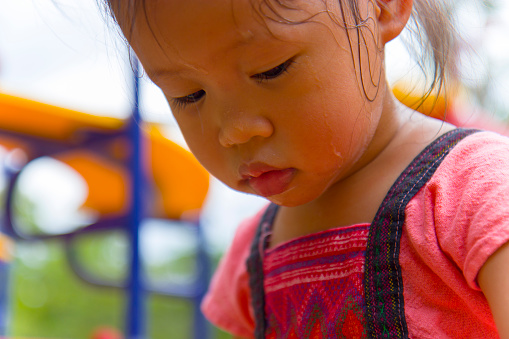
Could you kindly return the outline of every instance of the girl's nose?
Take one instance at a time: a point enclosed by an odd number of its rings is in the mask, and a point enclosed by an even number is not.
[[[274,133],[274,127],[268,118],[258,115],[252,116],[242,113],[231,114],[224,120],[219,133],[219,142],[224,147],[231,147],[237,145],[246,143],[254,137],[259,137],[268,138]]]

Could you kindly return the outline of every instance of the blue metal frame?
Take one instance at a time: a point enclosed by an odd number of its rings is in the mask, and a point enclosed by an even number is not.
[[[210,338],[210,326],[199,309],[199,305],[207,288],[210,275],[211,266],[206,250],[205,238],[199,220],[195,224],[198,242],[197,265],[197,274],[195,283],[191,286],[168,286],[164,289],[146,285],[140,254],[140,227],[145,215],[144,199],[145,173],[143,174],[141,129],[140,125],[141,119],[139,104],[140,99],[138,62],[134,60],[133,65],[133,102],[132,115],[126,131],[121,133],[103,133],[89,132],[79,144],[64,144],[49,141],[35,137],[28,137],[0,129],[0,134],[21,138],[34,147],[36,157],[54,154],[72,149],[85,147],[100,150],[101,144],[125,134],[129,138],[131,147],[130,157],[127,165],[131,174],[132,199],[130,211],[127,215],[106,220],[102,220],[71,233],[56,235],[41,235],[34,236],[21,233],[14,225],[13,214],[13,192],[22,169],[8,169],[2,163],[0,165],[8,174],[7,196],[2,231],[17,240],[33,241],[54,238],[60,238],[65,241],[70,264],[77,276],[94,285],[113,287],[125,289],[127,294],[127,302],[125,330],[126,339],[139,339],[146,338],[146,293],[153,293],[178,297],[187,299],[193,302],[194,308],[194,318],[193,339],[205,339]],[[74,238],[81,234],[115,229],[119,229],[119,225],[124,225],[121,229],[127,231],[131,250],[130,255],[130,269],[128,279],[125,283],[117,286],[99,281],[91,277],[79,264],[72,246]],[[0,294],[0,308],[2,300]],[[0,335],[2,329],[0,324]]]
[[[126,332],[129,339],[145,338],[145,304],[143,296],[144,290],[142,279],[142,270],[140,256],[140,231],[145,209],[143,204],[144,198],[142,200],[144,175],[142,165],[142,157],[140,125],[141,117],[139,107],[139,79],[138,62],[134,60],[133,65],[134,80],[133,82],[134,98],[132,117],[128,129],[129,138],[131,142],[131,153],[130,160],[132,196],[132,201],[129,224],[128,223],[131,253],[130,262],[130,271],[128,289],[128,302]]]
[[[10,303],[10,297],[9,299],[10,291],[10,272],[11,268],[10,266],[10,262],[0,262],[0,336],[4,336],[7,335],[8,323],[9,316],[8,307]],[[9,185],[11,181],[10,179],[15,179],[19,174],[19,169],[13,167],[8,164],[4,163],[0,163],[0,170],[7,178],[8,185],[7,188],[8,191],[12,189],[11,185]],[[8,220],[9,216],[5,210],[3,217],[0,221],[0,227],[6,224]],[[6,205],[10,203],[9,200],[6,200]]]

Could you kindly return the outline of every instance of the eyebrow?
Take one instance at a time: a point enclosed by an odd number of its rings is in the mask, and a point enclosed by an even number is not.
[[[171,69],[160,68],[149,72],[150,71],[145,70],[146,73],[151,80],[153,80],[164,77],[173,77],[178,75],[182,73],[182,71],[181,70]]]
[[[183,68],[178,69],[166,68],[157,68],[150,72],[145,69],[146,72],[150,79],[155,79],[163,77],[171,77],[180,75],[189,71],[190,70],[198,70],[197,68],[187,64],[183,65],[189,69]],[[232,44],[227,46],[226,49],[235,49],[248,44],[255,39],[254,34],[250,31],[241,34],[241,38],[234,40]]]

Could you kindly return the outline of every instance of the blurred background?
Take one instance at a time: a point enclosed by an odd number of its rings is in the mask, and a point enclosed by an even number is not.
[[[29,240],[4,243],[5,259],[9,264],[10,287],[8,291],[7,334],[12,337],[77,338],[91,338],[99,332],[116,339],[114,330],[126,332],[127,293],[121,288],[96,287],[79,279],[70,263],[70,253],[92,280],[108,285],[119,285],[129,274],[130,239],[123,230],[116,228],[98,232],[84,232],[72,239],[70,252],[66,234],[82,230],[101,219],[102,215],[92,208],[85,207],[93,188],[72,162],[44,155],[29,162],[16,180],[12,209],[16,226]],[[128,56],[127,48],[113,25],[108,25],[94,0],[0,0],[0,94],[31,100],[107,119],[102,122],[129,121],[135,103],[133,93],[133,67]],[[213,267],[230,242],[240,220],[254,213],[265,204],[265,200],[232,191],[211,178],[205,201],[199,212],[200,234],[197,234],[196,215],[191,218],[184,213],[177,218],[164,218],[155,213],[143,219],[140,231],[140,257],[150,286],[188,286],[193,284],[201,268],[199,258],[202,249]],[[454,2],[450,12],[457,18],[459,32],[465,37],[459,48],[458,68],[460,83],[454,99],[448,107],[448,113],[453,122],[495,129],[506,133],[509,123],[509,40],[509,4],[503,0],[463,0]],[[146,293],[146,330],[148,338],[192,338],[195,312],[189,298],[170,296],[165,293]],[[146,77],[141,77],[139,84],[141,118],[135,122],[148,136],[156,125],[157,135],[186,148],[162,94]],[[422,75],[400,38],[387,47],[387,63],[389,80],[395,86],[419,87]],[[32,159],[10,147],[2,147],[0,133],[0,163],[15,167]],[[0,220],[7,219],[3,207],[7,202],[10,175],[0,172]],[[160,160],[162,168],[179,166],[170,158]],[[211,337],[228,338],[226,334],[213,329]],[[0,98],[0,117],[13,114],[2,106]],[[23,126],[34,122],[21,120]]]

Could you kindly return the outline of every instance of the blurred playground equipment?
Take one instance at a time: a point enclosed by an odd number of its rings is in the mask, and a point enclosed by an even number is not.
[[[194,305],[193,338],[205,339],[209,337],[208,325],[199,310],[199,303],[207,287],[210,273],[209,259],[205,252],[203,235],[200,225],[200,211],[208,191],[210,177],[190,153],[165,137],[158,125],[142,122],[138,108],[138,77],[134,76],[134,103],[131,117],[126,120],[97,116],[49,105],[5,94],[0,94],[0,145],[7,153],[4,163],[0,163],[0,171],[4,171],[8,179],[5,203],[0,235],[0,337],[6,333],[5,315],[8,296],[8,278],[11,246],[13,241],[29,241],[59,238],[65,242],[71,267],[79,277],[93,284],[125,289],[128,299],[125,321],[125,338],[146,338],[146,320],[145,299],[147,292],[190,299]],[[27,233],[17,226],[13,214],[13,195],[18,178],[29,163],[43,156],[50,156],[70,166],[82,176],[88,185],[88,195],[82,207],[95,212],[98,218],[92,224],[64,234],[37,234]],[[185,286],[153,285],[146,279],[140,258],[140,224],[146,218],[157,218],[187,222],[182,227],[194,227],[197,239],[196,272],[193,283]],[[127,235],[130,247],[129,272],[124,282],[117,284],[99,279],[91,274],[81,265],[73,246],[75,240],[84,234],[105,232],[109,230],[119,230]]]
[[[417,90],[413,90],[409,83],[401,82],[395,84],[392,89],[393,93],[398,100],[408,107],[434,118],[445,121],[462,128],[474,128],[492,131],[509,136],[509,123],[498,121],[494,117],[485,111],[480,109],[474,109],[470,104],[465,104],[461,94],[461,88],[451,90],[446,97],[442,92],[439,96],[435,92],[423,95],[422,91]]]

